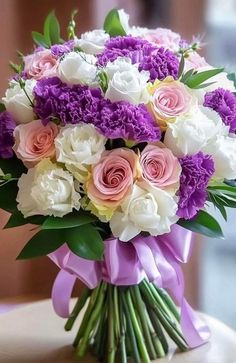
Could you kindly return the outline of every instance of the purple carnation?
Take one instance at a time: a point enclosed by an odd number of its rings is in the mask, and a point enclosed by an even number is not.
[[[148,111],[146,107],[142,104],[137,106],[125,101],[115,102],[113,103],[106,99],[106,103],[103,107],[101,111],[101,117],[99,121],[95,123],[95,126],[108,138],[112,139],[121,138],[138,142],[152,142],[160,140],[161,133],[159,128]]]
[[[13,152],[12,148],[14,144],[14,141],[13,132],[16,126],[16,124],[14,120],[10,114],[6,111],[5,111],[1,113],[0,114],[0,157],[3,158],[7,159],[12,157],[13,156]]]
[[[236,98],[234,94],[228,90],[226,90],[222,88],[219,88],[211,92],[206,93],[205,96],[204,102],[204,106],[208,107],[212,109],[218,113],[222,119],[222,120],[226,125],[230,126],[230,132],[235,133],[236,133]]]
[[[177,57],[174,53],[169,50],[162,47],[161,47],[151,56],[145,56],[141,62],[139,66],[139,70],[145,70],[150,72],[150,81],[155,81],[155,79],[164,80],[167,76],[171,76],[175,79],[179,78],[178,77],[179,61]]]
[[[206,189],[209,181],[215,171],[214,167],[214,163],[212,157],[201,152],[198,152],[197,154],[190,156],[186,156],[179,159],[182,169],[180,180],[180,187],[177,193],[179,197],[178,210],[177,215],[182,218],[186,219],[190,219],[194,217],[197,213],[204,205],[207,197],[207,193]]]
[[[44,79],[38,81],[34,89],[35,101],[35,105],[34,110],[38,117],[42,119],[45,124],[53,118],[59,118],[63,124],[75,124],[81,122],[94,123],[99,118],[99,114],[102,106],[102,102],[103,98],[100,89],[94,88],[89,88],[88,86],[78,85],[69,86],[56,77]]]
[[[63,55],[72,51],[75,45],[75,44],[74,40],[70,40],[62,44],[56,44],[52,46],[51,47],[51,51],[53,56],[59,57],[63,56]]]
[[[141,61],[143,57],[150,56],[153,51],[157,49],[157,47],[146,40],[137,37],[127,36],[120,36],[109,39],[105,45],[105,49],[102,53],[97,55],[98,61],[99,66],[105,66],[110,61],[112,62],[120,56],[123,57],[127,57],[131,59],[133,63],[137,63]]]

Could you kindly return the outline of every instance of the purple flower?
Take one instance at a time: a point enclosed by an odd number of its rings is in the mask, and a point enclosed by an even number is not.
[[[1,113],[0,114],[0,157],[3,158],[7,159],[12,157],[13,156],[13,152],[12,148],[14,144],[14,141],[13,132],[16,126],[16,124],[14,120],[10,114],[6,111],[5,111]]]
[[[204,106],[208,107],[212,109],[218,113],[222,119],[222,120],[226,125],[230,126],[230,132],[235,133],[236,133],[236,98],[234,94],[228,90],[226,90],[222,88],[219,88],[211,92],[206,93],[205,96],[204,102]]]
[[[177,57],[174,53],[169,50],[162,47],[161,47],[151,56],[145,56],[141,62],[139,66],[139,70],[145,70],[150,72],[150,81],[155,81],[155,79],[164,80],[167,76],[171,76],[175,79],[179,78],[178,77],[179,61]]]
[[[197,213],[204,205],[207,197],[207,193],[206,189],[209,181],[215,170],[214,167],[214,163],[212,157],[201,152],[198,152],[197,154],[190,156],[186,156],[179,159],[182,169],[180,180],[180,187],[177,193],[179,197],[178,210],[177,215],[182,218],[186,219],[190,219],[194,217]]]
[[[59,118],[63,124],[75,124],[81,122],[94,123],[100,117],[99,115],[102,105],[103,98],[100,89],[94,88],[89,88],[88,86],[78,85],[69,86],[56,77],[39,80],[34,90],[35,100],[35,105],[34,110],[38,117],[42,119],[44,124],[48,122],[53,118]]]
[[[120,56],[123,57],[127,57],[131,59],[133,63],[137,63],[141,61],[143,57],[150,56],[153,51],[157,49],[157,47],[146,40],[137,37],[127,36],[119,36],[112,38],[106,42],[105,46],[106,46],[105,50],[97,56],[99,65],[104,66],[110,61],[112,62]]]
[[[75,45],[75,44],[74,40],[70,40],[62,44],[56,44],[52,46],[51,47],[51,51],[54,56],[59,57],[63,56],[63,55],[72,51]]]
[[[107,99],[101,110],[101,116],[98,122],[95,123],[95,126],[108,138],[112,139],[121,138],[138,142],[149,142],[160,140],[161,133],[159,128],[146,108],[143,104],[137,106],[125,101],[115,102],[113,103],[108,100]]]

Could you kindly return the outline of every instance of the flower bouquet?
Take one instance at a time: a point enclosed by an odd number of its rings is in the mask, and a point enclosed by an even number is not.
[[[32,32],[35,47],[32,54],[26,55],[19,54],[20,64],[9,63],[15,72],[2,99],[0,118],[0,207],[12,214],[4,228],[10,228],[29,223],[36,225],[35,234],[22,250],[18,258],[25,259],[46,255],[59,266],[60,270],[53,287],[52,296],[54,308],[61,317],[68,318],[65,329],[70,330],[83,308],[83,318],[74,342],[77,358],[83,357],[88,349],[100,360],[113,363],[119,353],[121,363],[127,362],[127,357],[133,357],[136,363],[149,361],[167,354],[170,337],[181,351],[199,346],[209,339],[209,330],[194,312],[184,298],[184,281],[180,263],[188,262],[192,245],[192,231],[211,237],[223,237],[220,225],[207,211],[207,206],[212,203],[226,219],[226,207],[236,208],[236,189],[232,181],[236,176],[236,101],[233,77],[219,68],[212,67],[198,53],[199,41],[186,42],[177,34],[164,28],[150,29],[130,26],[124,10],[112,10],[105,19],[104,28],[86,32],[79,39],[75,33],[74,12],[68,27],[68,41],[60,37],[60,26],[54,13],[49,14],[45,22],[43,33]],[[86,285],[71,313],[68,304],[77,278]]]

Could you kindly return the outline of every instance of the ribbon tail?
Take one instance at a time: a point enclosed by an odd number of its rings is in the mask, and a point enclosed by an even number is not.
[[[210,331],[208,327],[198,315],[191,307],[188,302],[184,298],[182,302],[181,313],[181,326],[186,340],[188,344],[191,348],[194,348],[199,346],[205,343],[209,340],[210,336]]]
[[[55,311],[60,317],[64,318],[68,318],[70,314],[69,309],[69,304],[73,289],[76,280],[76,276],[71,274],[64,270],[60,270],[54,282],[54,283],[52,291],[52,297],[53,307]]]

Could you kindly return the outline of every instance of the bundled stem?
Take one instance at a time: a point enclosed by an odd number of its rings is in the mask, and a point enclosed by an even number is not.
[[[114,363],[118,353],[121,363],[127,363],[128,356],[132,357],[136,363],[150,363],[150,360],[165,356],[168,351],[168,346],[166,334],[175,342],[179,349],[183,351],[188,348],[187,344],[184,338],[179,324],[180,318],[178,310],[173,301],[165,290],[158,288],[144,279],[141,284],[133,286],[124,287],[111,285],[103,282],[95,289],[92,291],[86,288],[77,302],[65,326],[65,330],[71,330],[76,319],[89,299],[89,302],[76,337],[74,343],[77,358],[83,357],[89,347],[99,361],[106,361],[109,363]]]

